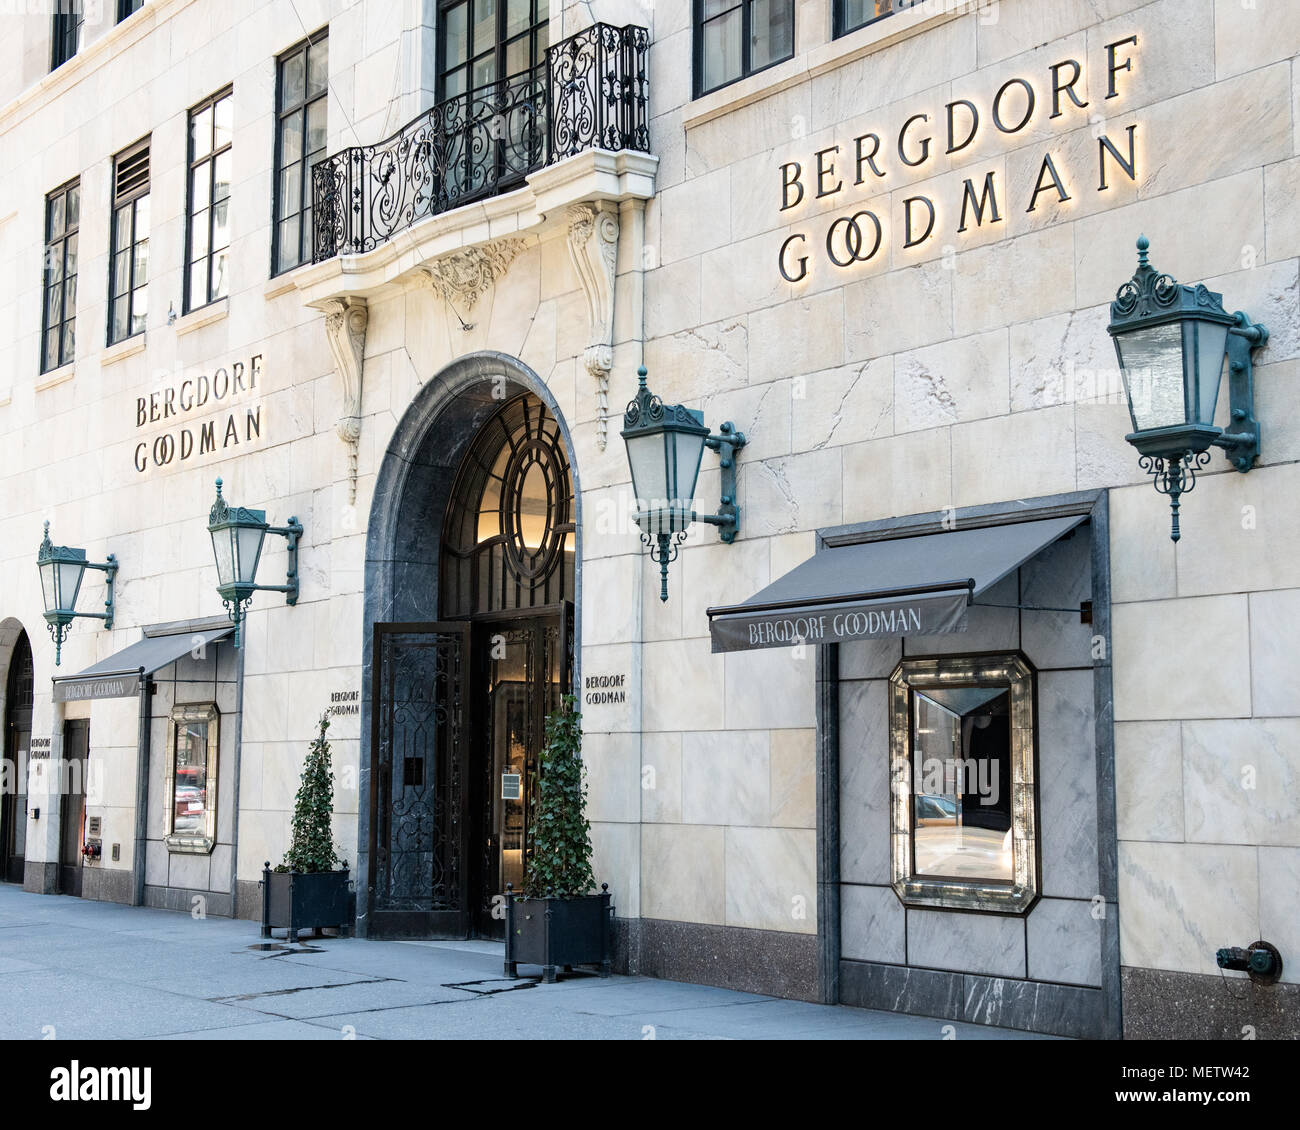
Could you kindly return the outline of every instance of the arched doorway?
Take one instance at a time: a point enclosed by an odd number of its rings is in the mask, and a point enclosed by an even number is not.
[[[400,425],[381,471],[368,541],[366,690],[363,706],[363,784],[368,795],[359,815],[358,929],[372,936],[501,936],[500,902],[506,884],[523,880],[528,817],[546,714],[572,684],[578,565],[578,505],[566,428],[544,385],[518,363],[492,354],[463,359],[423,390]]]
[[[34,696],[34,673],[31,646],[25,631],[19,629],[11,654],[5,685],[4,716],[4,753],[7,776],[0,812],[0,878],[7,882],[22,884],[25,860],[25,835],[27,819],[27,772],[31,733]]]

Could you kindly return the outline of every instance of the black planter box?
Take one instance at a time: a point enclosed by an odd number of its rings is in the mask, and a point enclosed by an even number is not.
[[[516,896],[508,888],[506,898],[505,974],[513,978],[518,976],[517,967],[520,963],[542,966],[544,983],[555,983],[558,967],[585,964],[599,965],[601,977],[609,977],[612,905],[607,883],[602,885],[601,894],[564,898],[549,897],[535,898]]]
[[[273,872],[267,863],[264,869],[262,883],[263,904],[261,937],[270,938],[272,928],[287,928],[289,941],[296,941],[299,929],[337,928],[345,937],[353,916],[351,892],[349,888],[349,870],[315,873]]]

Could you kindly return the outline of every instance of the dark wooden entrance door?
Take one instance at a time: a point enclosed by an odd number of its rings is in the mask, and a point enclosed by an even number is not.
[[[465,834],[468,784],[466,758],[471,704],[468,693],[470,626],[456,623],[383,623],[375,625],[370,829],[371,841],[369,876],[371,934],[390,937],[468,937],[471,925]]]
[[[22,633],[14,647],[6,684],[4,755],[12,773],[12,783],[6,782],[0,802],[0,878],[8,882],[19,883],[23,881],[27,816],[27,779],[31,732],[34,682],[31,650],[26,634]]]
[[[60,820],[59,893],[80,897],[82,892],[83,858],[81,849],[84,843],[86,774],[89,745],[89,720],[69,720],[64,725],[63,759],[55,774],[55,782],[60,794]]]
[[[473,776],[477,793],[470,827],[471,843],[477,844],[475,886],[478,908],[476,927],[480,937],[504,938],[504,890],[508,882],[518,891],[523,883],[529,847],[527,836],[534,812],[539,756],[543,745],[546,714],[556,709],[571,676],[572,606],[567,604],[544,615],[487,617],[475,621],[476,689],[483,724],[477,727],[473,760],[479,769]]]

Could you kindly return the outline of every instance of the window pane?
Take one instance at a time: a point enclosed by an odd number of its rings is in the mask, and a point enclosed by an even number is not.
[[[67,279],[63,285],[63,317],[67,319],[75,318],[76,308],[77,278],[74,276]]]
[[[128,308],[129,296],[125,295],[115,300],[113,305],[111,337],[113,341],[121,340],[127,336],[129,324],[128,319]]]
[[[213,113],[212,109],[209,105],[191,117],[190,127],[191,161],[205,157],[211,150],[212,146]]]
[[[213,257],[213,287],[209,298],[214,301],[224,297],[228,294],[228,251],[224,250],[217,252]]]
[[[131,331],[132,335],[145,331],[146,327],[148,301],[147,300],[147,290],[140,289],[133,292],[132,300]]]
[[[468,3],[463,3],[445,13],[444,66],[449,68],[465,62],[468,56],[467,27],[467,13]]]
[[[214,207],[212,215],[213,222],[212,247],[214,251],[220,250],[229,246],[230,238],[228,213],[229,207],[229,200],[218,202]]]
[[[134,253],[134,265],[133,283],[137,288],[148,281],[149,251],[149,243],[147,239],[135,244]]]
[[[51,239],[61,236],[64,230],[65,222],[65,196],[61,194],[51,199],[49,203],[49,235]]]
[[[308,62],[307,93],[309,97],[323,92],[327,89],[328,73],[328,39],[324,39],[318,43],[311,45],[308,52]]]
[[[758,70],[772,63],[790,56],[793,51],[793,24],[794,16],[792,0],[753,0],[751,11],[751,32],[752,40],[750,70]]]
[[[190,205],[191,214],[195,214],[209,206],[209,201],[211,165],[206,163],[191,172]]]
[[[44,372],[59,367],[59,355],[60,333],[57,328],[46,332],[42,364]]]
[[[214,149],[220,149],[231,142],[233,130],[233,97],[228,95],[217,102],[215,107],[214,140]]]
[[[278,246],[277,269],[284,270],[297,265],[299,261],[299,217],[295,215],[286,219],[280,223],[278,233]]]
[[[128,248],[117,253],[114,258],[112,282],[112,292],[114,296],[120,296],[126,294],[130,288],[130,249]]]
[[[497,7],[496,0],[474,0],[473,51],[482,52],[495,45],[497,41]]]
[[[232,151],[228,151],[215,158],[214,171],[213,200],[219,201],[229,197],[232,172],[233,156]]]
[[[914,857],[915,874],[965,879],[1012,881],[1010,692],[1004,687],[958,687],[915,692],[913,747]]]
[[[62,280],[64,267],[63,244],[61,240],[47,247],[45,255],[45,284],[49,285]]]
[[[722,13],[738,7],[744,0],[704,0],[703,18],[707,21]]]
[[[303,117],[300,111],[281,121],[281,168],[301,159],[302,154],[303,128]]]
[[[77,272],[78,236],[74,234],[65,238],[63,259],[64,267],[64,274],[74,276]]]
[[[279,213],[282,217],[286,217],[301,210],[302,204],[301,185],[302,165],[296,164],[280,173],[280,208]]]
[[[279,107],[283,110],[298,105],[303,101],[305,94],[305,54],[300,52],[283,61],[281,71],[281,102]]]
[[[507,0],[506,19],[506,38],[512,37],[529,28],[531,16],[531,0]]]
[[[208,260],[204,258],[193,262],[190,267],[189,280],[189,293],[190,307],[195,308],[204,304],[208,286],[207,277]]]
[[[115,214],[115,225],[114,246],[115,250],[121,250],[127,248],[131,241],[131,214],[132,210],[129,204],[119,209]]]
[[[490,53],[475,60],[472,66],[472,89],[477,90],[493,82],[497,76],[495,53]]]
[[[72,229],[79,225],[79,186],[73,186],[68,190],[66,195],[65,218],[66,229]]]
[[[147,194],[134,202],[135,216],[134,239],[139,241],[148,237],[150,233],[151,217],[151,205],[150,198]]]
[[[741,53],[741,34],[742,30],[741,13],[738,8],[704,25],[703,30],[702,59],[703,63],[702,89],[709,90],[740,77],[742,64]]]
[[[323,98],[310,105],[307,109],[307,127],[306,152],[310,154],[325,148],[327,140],[326,131],[326,122],[327,102]]]
[[[62,301],[63,289],[60,285],[50,288],[47,294],[47,324],[53,326],[62,320]]]
[[[466,70],[461,68],[444,76],[444,99],[450,99],[465,92]]]
[[[208,253],[208,234],[210,218],[210,213],[206,209],[194,215],[191,224],[189,257],[191,262],[197,261]]]
[[[71,361],[75,356],[75,322],[71,320],[64,323],[62,330],[62,346],[60,360],[64,362]]]
[[[530,51],[531,39],[526,35],[506,46],[506,76],[514,76],[526,71],[531,67]]]

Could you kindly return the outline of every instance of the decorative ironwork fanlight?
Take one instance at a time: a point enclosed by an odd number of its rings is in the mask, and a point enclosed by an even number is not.
[[[241,624],[255,591],[285,592],[287,605],[295,605],[298,597],[297,547],[304,530],[293,516],[285,527],[272,527],[265,521],[265,511],[230,506],[222,495],[222,478],[216,480],[216,498],[210,512],[209,528],[218,574],[218,591],[229,616],[235,626],[234,644],[241,647]],[[269,533],[285,537],[288,543],[288,559],[286,585],[281,586],[258,585],[256,578],[264,537]]]
[[[102,619],[107,630],[113,627],[114,601],[114,583],[118,565],[114,555],[109,554],[106,563],[88,562],[84,549],[52,545],[49,535],[49,521],[44,522],[44,538],[39,548],[37,562],[41,580],[45,619],[56,648],[56,667],[61,664],[61,645],[66,638],[72,622],[76,617]],[[75,610],[84,572],[88,568],[106,572],[105,613],[82,613]]]
[[[692,522],[699,521],[719,527],[722,542],[733,543],[739,528],[739,508],[736,502],[735,455],[747,442],[729,420],[720,426],[720,435],[711,435],[701,413],[678,404],[667,406],[647,389],[647,368],[638,368],[639,387],[637,395],[627,406],[622,434],[626,445],[637,507],[636,521],[653,560],[661,566],[661,601],[668,600],[668,566],[675,558]],[[721,458],[721,504],[716,514],[697,514],[693,508],[695,489],[704,448],[718,451]]]
[[[1108,330],[1114,341],[1134,430],[1126,439],[1140,452],[1140,466],[1154,477],[1155,490],[1170,497],[1173,541],[1179,541],[1179,499],[1194,488],[1197,470],[1208,465],[1210,446],[1223,448],[1236,470],[1248,473],[1260,452],[1260,427],[1254,417],[1252,350],[1267,343],[1268,330],[1239,311],[1229,315],[1222,305],[1222,296],[1201,284],[1183,285],[1148,264],[1149,240],[1143,235],[1137,241],[1138,267],[1134,277],[1120,288],[1112,305]],[[1231,430],[1220,429],[1214,423],[1225,353],[1228,359]]]

